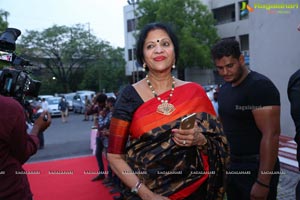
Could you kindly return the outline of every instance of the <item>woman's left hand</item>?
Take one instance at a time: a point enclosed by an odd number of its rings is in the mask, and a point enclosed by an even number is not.
[[[207,140],[203,134],[200,131],[197,125],[197,123],[196,122],[194,128],[190,129],[172,129],[173,137],[172,137],[174,142],[179,146],[190,147],[188,146],[202,145],[206,144]]]

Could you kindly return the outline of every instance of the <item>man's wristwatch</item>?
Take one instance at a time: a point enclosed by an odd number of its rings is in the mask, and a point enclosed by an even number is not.
[[[137,194],[139,189],[140,189],[140,188],[142,184],[143,183],[139,180],[134,187],[131,188],[131,192],[135,194]]]

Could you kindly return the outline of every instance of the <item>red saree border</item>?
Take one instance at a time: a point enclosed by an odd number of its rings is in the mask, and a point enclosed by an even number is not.
[[[203,88],[199,85],[195,83],[188,83],[181,86],[175,88],[173,95],[170,101],[176,108],[174,112],[170,115],[164,115],[156,112],[157,106],[161,103],[155,98],[151,99],[140,106],[133,115],[133,119],[130,128],[131,136],[136,139],[145,133],[157,127],[175,120],[185,115],[192,113],[206,112],[213,115],[216,115],[213,107]],[[168,97],[170,90],[161,95],[161,98],[164,99]]]
[[[129,122],[124,120],[119,119],[112,117],[110,124],[109,144],[108,149],[108,153],[113,153],[120,154],[124,153],[125,146],[127,141],[129,125]]]

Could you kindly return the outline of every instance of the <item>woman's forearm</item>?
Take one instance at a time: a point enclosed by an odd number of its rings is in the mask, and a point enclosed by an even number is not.
[[[110,165],[110,166],[116,175],[120,178],[122,182],[130,188],[131,188],[135,187],[138,182],[140,181],[138,177],[133,171],[130,166],[126,163],[122,155],[108,153],[108,161]],[[146,186],[142,184],[138,191],[138,195],[143,199],[151,199],[154,194],[151,190],[149,190]]]

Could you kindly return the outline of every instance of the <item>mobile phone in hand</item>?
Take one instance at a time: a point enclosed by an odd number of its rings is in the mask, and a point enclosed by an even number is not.
[[[196,118],[196,113],[192,113],[194,114],[191,114],[183,118],[182,119],[180,125],[180,129],[192,129],[194,126]]]

